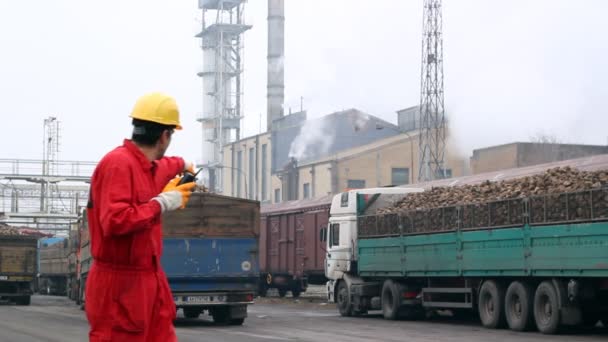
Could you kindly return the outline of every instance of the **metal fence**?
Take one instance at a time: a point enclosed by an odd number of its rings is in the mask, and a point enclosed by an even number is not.
[[[42,160],[14,159],[0,159],[0,174],[7,175],[22,175],[26,176],[33,175],[54,175],[61,176],[84,177],[90,177],[92,174],[97,164],[96,162],[74,161],[58,161],[46,162]]]

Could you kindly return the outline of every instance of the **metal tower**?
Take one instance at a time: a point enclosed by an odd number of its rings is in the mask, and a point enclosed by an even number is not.
[[[59,154],[60,138],[60,123],[56,117],[49,117],[44,120],[43,145],[43,165],[42,176],[57,176],[57,163]],[[50,178],[43,178],[41,181],[41,202],[40,211],[43,213],[49,213],[51,209],[48,204],[53,203],[53,194],[57,192],[56,183],[52,183],[47,180]],[[55,189],[53,189],[53,185],[55,185]]]
[[[197,120],[202,123],[203,134],[202,159],[202,166],[206,168],[210,191],[223,193],[222,165],[224,145],[240,138],[240,122],[242,118],[242,106],[243,34],[252,27],[243,23],[243,11],[246,0],[198,0],[199,6],[202,11],[202,31],[195,36],[202,39],[203,61],[203,68],[198,74],[203,80],[203,94],[202,113]]]
[[[419,153],[419,166],[418,181],[426,181],[445,177],[444,163],[445,143],[444,92],[442,18],[442,0],[423,0],[423,27],[421,83],[420,118]]]

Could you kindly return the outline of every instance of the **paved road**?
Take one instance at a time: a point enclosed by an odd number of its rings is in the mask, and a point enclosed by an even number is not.
[[[458,321],[448,318],[437,319],[423,322],[387,321],[376,315],[364,318],[342,318],[337,315],[333,305],[326,305],[310,299],[303,299],[296,303],[291,299],[266,298],[250,308],[249,318],[242,327],[223,327],[214,325],[206,315],[194,320],[179,319],[176,323],[179,340],[183,342],[204,341],[224,341],[228,342],[247,341],[345,341],[352,342],[376,340],[381,341],[410,341],[414,342],[433,341],[463,341],[470,342],[511,341],[607,341],[608,330],[599,327],[589,331],[570,332],[566,335],[558,336],[545,336],[538,333],[516,333],[506,330],[485,330],[475,321]],[[66,299],[60,297],[34,296],[31,307],[0,305],[0,342],[36,342],[40,341],[57,342],[79,342],[87,340],[87,323],[83,312]]]

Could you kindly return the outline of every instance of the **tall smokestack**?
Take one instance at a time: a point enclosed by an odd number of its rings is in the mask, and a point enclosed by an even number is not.
[[[268,0],[268,54],[267,59],[268,63],[267,78],[267,131],[271,130],[273,121],[283,116],[284,92],[284,27],[285,21],[284,8],[284,0]]]

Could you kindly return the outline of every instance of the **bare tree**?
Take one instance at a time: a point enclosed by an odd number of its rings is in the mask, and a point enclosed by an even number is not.
[[[537,132],[536,135],[530,137],[530,142],[538,145],[534,149],[538,158],[545,162],[552,162],[560,160],[559,156],[560,154],[560,145],[564,143],[556,135],[552,134],[548,134],[544,132]]]

